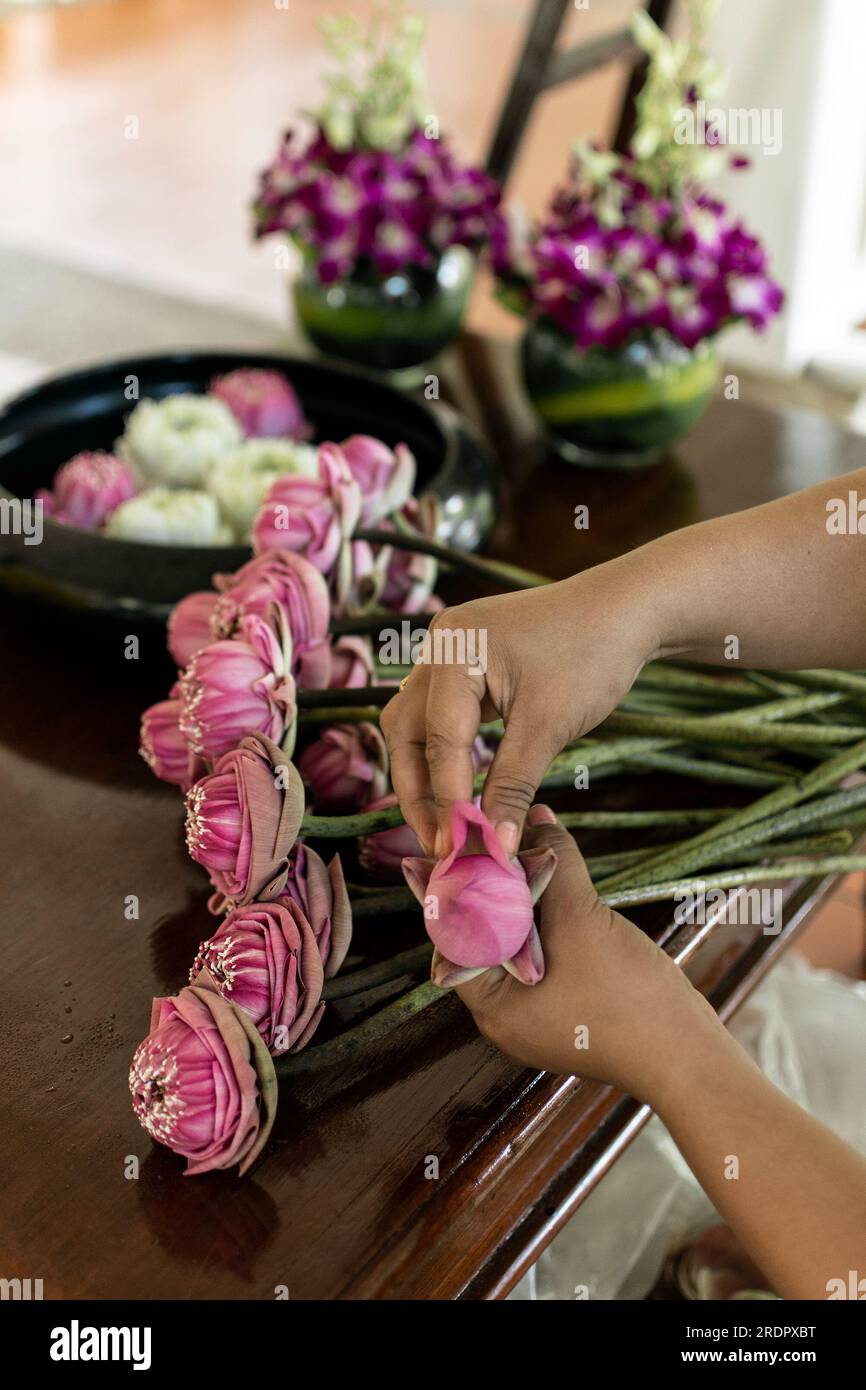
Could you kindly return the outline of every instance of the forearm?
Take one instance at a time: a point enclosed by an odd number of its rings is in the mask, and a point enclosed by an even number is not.
[[[654,655],[682,655],[706,663],[789,669],[827,666],[847,669],[866,666],[866,514],[862,515],[863,534],[838,533],[827,525],[833,518],[827,504],[837,498],[848,504],[849,492],[866,501],[866,470],[861,470],[755,509],[709,521],[666,535],[626,557],[643,604],[651,593],[662,643]]]
[[[866,1160],[785,1096],[766,1079],[735,1040],[719,1025],[686,1045],[687,1054],[665,1085],[655,1106],[700,1183],[774,1288],[784,1298],[827,1299],[829,1280],[841,1279],[847,1284],[850,1270],[866,1273]]]

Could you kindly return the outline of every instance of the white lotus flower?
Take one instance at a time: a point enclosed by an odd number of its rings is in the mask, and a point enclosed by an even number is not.
[[[180,487],[198,487],[206,481],[216,462],[239,443],[243,437],[241,427],[230,409],[220,400],[212,397],[177,394],[158,401],[150,399],[142,400],[128,417],[124,434],[116,446],[117,452],[138,470],[144,482]]]
[[[216,545],[231,544],[233,540],[231,528],[222,522],[216,500],[207,493],[198,490],[155,487],[143,491],[135,497],[120,505],[109,517],[103,531],[111,537],[150,543],[181,545]]]
[[[253,523],[270,488],[277,478],[288,475],[318,476],[318,451],[316,447],[295,441],[260,438],[248,440],[232,450],[216,463],[207,483],[208,490],[218,503],[225,521],[231,525],[239,542],[249,539]]]

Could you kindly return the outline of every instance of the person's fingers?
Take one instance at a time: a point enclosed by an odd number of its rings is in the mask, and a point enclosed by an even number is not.
[[[416,666],[402,691],[397,693],[382,711],[380,723],[389,750],[392,785],[406,820],[417,836],[426,854],[433,854],[438,825],[426,755],[426,711],[429,668]]]
[[[481,705],[487,688],[482,675],[471,675],[465,667],[454,665],[442,665],[430,667],[426,713],[426,752],[430,783],[435,804],[439,830],[435,851],[440,857],[451,849],[450,823],[452,802],[472,800],[475,771],[472,758],[473,744],[479,728]]]
[[[504,734],[488,771],[482,796],[482,808],[493,825],[507,853],[514,854],[520,845],[525,819],[539,785],[557,751],[551,747],[537,718],[529,716],[518,704],[509,714]]]

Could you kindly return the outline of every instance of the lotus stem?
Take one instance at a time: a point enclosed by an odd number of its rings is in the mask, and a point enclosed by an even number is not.
[[[381,890],[379,893],[365,896],[352,903],[353,922],[387,913],[407,911],[418,905],[417,900],[408,887],[395,886]]]
[[[377,635],[382,628],[399,626],[403,621],[409,621],[416,627],[428,627],[436,612],[407,613],[400,611],[381,608],[373,608],[362,613],[331,618],[329,630],[332,635]]]
[[[380,705],[353,706],[350,704],[343,706],[330,702],[326,707],[307,708],[299,710],[299,718],[304,728],[343,723],[371,722],[378,723],[381,711]],[[389,698],[396,693],[392,688],[388,693]],[[333,696],[335,691],[323,692]]]
[[[366,686],[343,689],[318,689],[298,690],[296,697],[298,709],[302,711],[327,709],[331,708],[343,711],[347,708],[371,706],[384,707],[397,692],[396,685],[375,684]]]
[[[370,990],[404,977],[415,974],[422,969],[429,971],[433,947],[426,941],[370,966],[339,975],[325,982],[323,998],[328,1001],[350,997]]]
[[[866,854],[856,855],[834,855],[823,857],[791,860],[781,865],[764,865],[731,870],[698,878],[671,881],[647,886],[616,890],[606,889],[601,895],[608,905],[618,909],[638,906],[647,903],[663,901],[673,897],[688,894],[699,895],[708,890],[735,888],[745,884],[854,873],[866,871]]]
[[[349,1061],[371,1044],[383,1038],[443,996],[443,990],[427,980],[358,1024],[326,1042],[276,1060],[275,1065],[278,1077],[294,1077],[315,1069]]]
[[[357,528],[354,534],[356,540],[364,540],[371,544],[384,545],[430,556],[452,567],[477,576],[493,580],[509,590],[539,587],[551,583],[550,579],[537,573],[490,558],[459,551],[442,543],[430,540],[418,534],[411,535],[372,528]]]
[[[674,752],[656,751],[633,755],[631,762],[640,768],[665,771],[707,782],[739,785],[756,788],[774,787],[792,780],[796,774],[792,772],[785,776],[770,771],[762,772],[709,759],[701,759],[689,755],[686,750]]]
[[[689,842],[691,851],[698,851],[703,847],[736,831],[747,828],[757,821],[764,820],[788,810],[823,791],[866,763],[866,741],[862,741],[849,748],[836,754],[793,782],[779,787],[700,833]],[[629,883],[629,887],[648,882],[659,874],[680,872],[680,858],[663,850],[638,870],[637,874]],[[614,891],[624,886],[629,870],[604,882],[602,886],[605,891]]]
[[[605,829],[649,828],[672,825],[712,823],[729,814],[735,808],[684,808],[680,810],[660,810],[565,812],[558,816],[559,823],[565,828]]]

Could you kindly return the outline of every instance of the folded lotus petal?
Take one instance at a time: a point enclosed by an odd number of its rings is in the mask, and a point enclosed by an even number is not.
[[[486,972],[489,967],[461,967],[449,961],[435,947],[431,965],[431,981],[442,989],[451,988],[464,983]]]
[[[415,858],[422,855],[422,849],[415,833],[407,823],[359,838],[357,842],[359,862],[369,876],[388,882],[399,882],[402,876],[402,863],[405,858]],[[392,792],[368,805],[367,810],[386,809],[397,805],[397,798]]]
[[[340,968],[351,944],[352,932],[352,912],[339,855],[335,855],[328,867],[317,853],[302,843],[297,843],[290,857],[288,876],[278,901],[284,904],[289,898],[296,903],[310,923],[316,939],[326,978],[332,977]]]
[[[329,688],[342,689],[362,687],[373,682],[375,666],[372,648],[368,638],[348,635],[338,638],[329,652],[329,670],[326,684]],[[307,686],[302,667],[301,672],[301,686]]]
[[[512,958],[503,962],[504,968],[517,979],[527,985],[534,985],[544,977],[545,965],[540,936],[534,924],[523,946]]]
[[[404,876],[409,887],[416,898],[423,907],[427,894],[427,889],[431,875],[437,864],[436,859],[420,857],[408,856],[402,860],[402,868]]]
[[[453,848],[451,854],[442,861],[443,870],[452,863],[462,849],[472,840],[480,840],[484,850],[500,867],[512,873],[516,873],[515,866],[507,854],[494,828],[480,806],[472,802],[458,802],[452,804],[451,830]]]
[[[330,921],[330,951],[326,962],[325,977],[330,978],[336,975],[347,955],[352,939],[353,926],[351,906],[342,866],[339,855],[335,855],[328,867],[328,874],[331,886],[332,902]]]
[[[533,904],[537,902],[548,885],[557,865],[557,854],[551,847],[520,851],[516,857],[524,869]]]
[[[243,1030],[250,1047],[250,1062],[257,1077],[260,1102],[258,1108],[258,1126],[243,1154],[239,1169],[239,1177],[245,1174],[263,1149],[272,1129],[276,1114],[278,1098],[278,1084],[272,1058],[251,1019],[239,1008],[226,1002],[216,993],[214,998],[206,1000],[202,996],[208,992],[206,987],[189,986],[190,992],[201,997],[217,1021],[223,1008],[231,1011]],[[184,1175],[193,1175],[201,1169],[199,1164],[188,1164]]]
[[[196,653],[217,639],[210,623],[219,597],[214,591],[196,591],[180,600],[169,615],[167,626],[167,643],[170,654],[180,670],[185,668]]]
[[[252,735],[242,741],[241,748],[256,754],[263,760],[259,768],[249,765],[245,784],[247,793],[252,834],[250,885],[252,897],[275,898],[284,888],[288,869],[288,856],[296,841],[303,819],[305,807],[305,789],[300,773],[281,748],[265,735]],[[261,829],[257,836],[257,815],[266,777],[272,788],[277,777],[283,795],[279,818],[275,827],[269,816],[260,822]],[[261,892],[255,887],[259,883],[263,884]],[[268,804],[273,804],[269,793]]]

